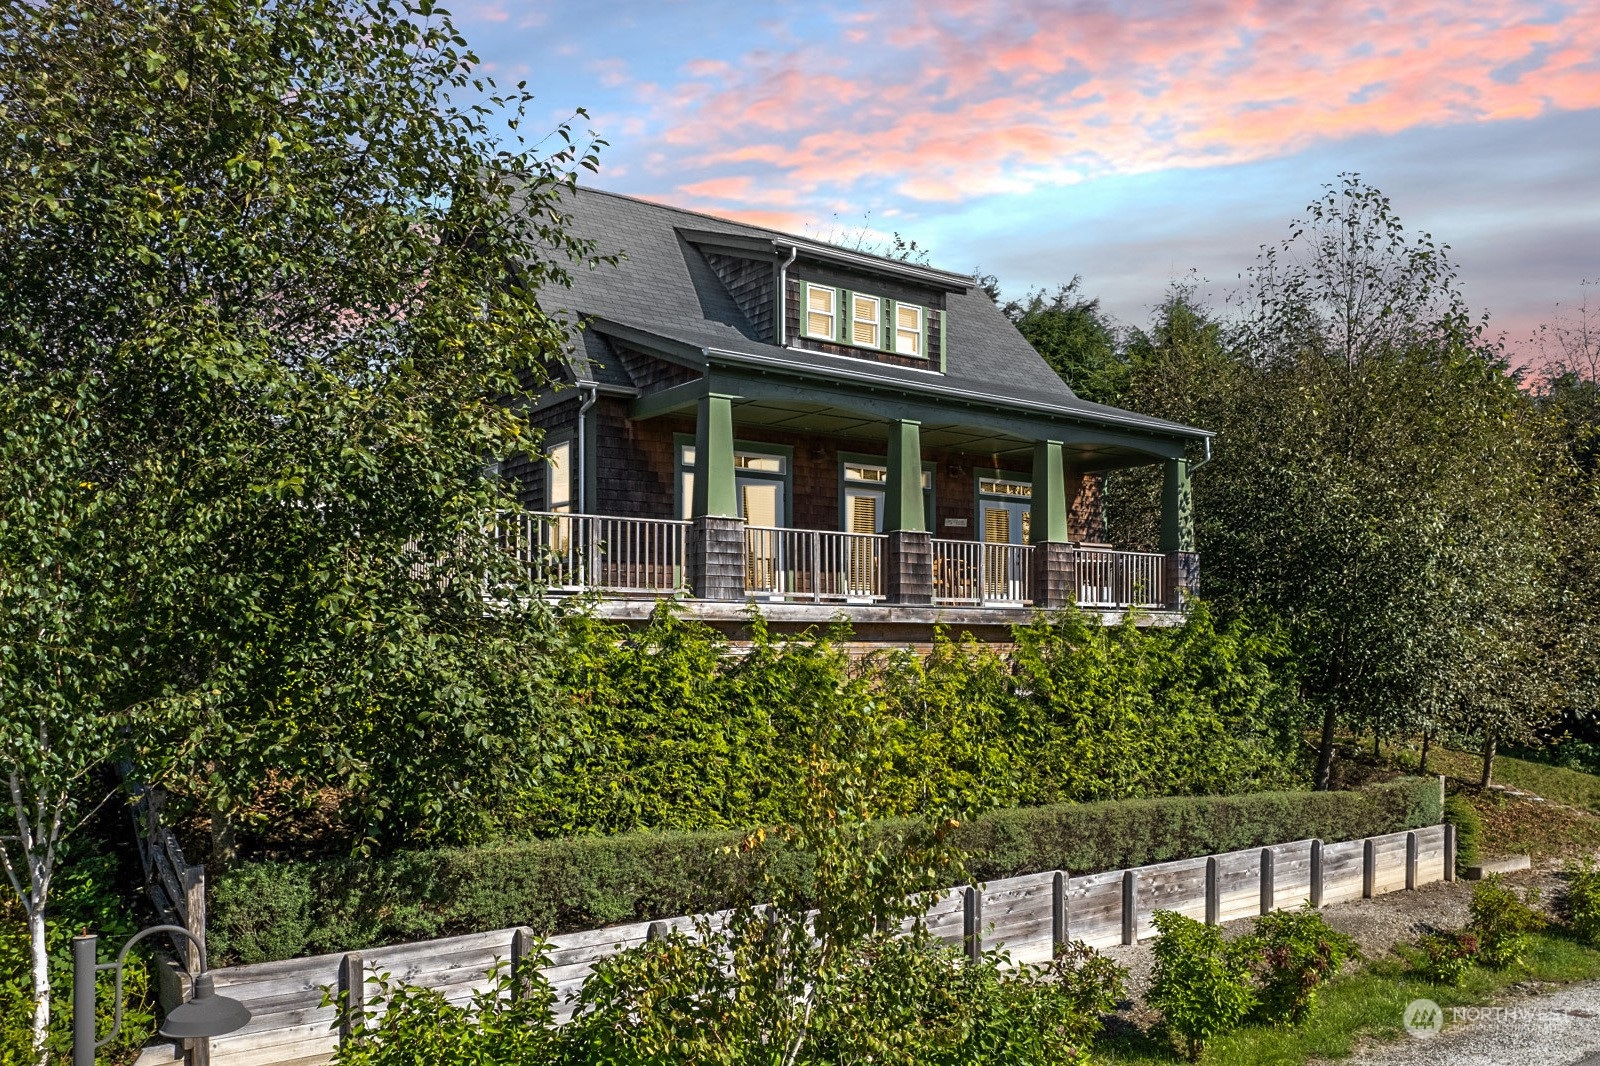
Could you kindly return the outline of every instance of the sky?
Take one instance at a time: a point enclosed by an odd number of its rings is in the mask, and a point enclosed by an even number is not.
[[[1580,281],[1600,278],[1600,0],[1383,0],[1319,3],[1288,0],[886,0],[870,3],[680,0],[634,3],[615,0],[457,0],[451,11],[489,73],[504,84],[524,80],[537,99],[528,128],[551,128],[583,107],[578,126],[607,140],[594,186],[818,237],[869,245],[897,232],[927,250],[933,266],[996,274],[1007,297],[1082,277],[1082,287],[1124,324],[1142,325],[1171,284],[1189,279],[1220,305],[1265,244],[1279,241],[1324,185],[1351,171],[1385,192],[1405,225],[1450,245],[1467,299],[1520,351],[1536,328],[1581,299]]]

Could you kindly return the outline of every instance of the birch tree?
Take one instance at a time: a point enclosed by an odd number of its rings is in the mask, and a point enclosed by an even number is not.
[[[578,169],[596,165],[591,147],[564,125],[539,149],[494,131],[520,127],[531,97],[490,83],[447,17],[423,0],[227,0],[198,6],[169,0],[66,0],[0,6],[0,517],[0,738],[10,802],[3,863],[33,929],[36,1043],[51,1024],[42,934],[59,847],[79,819],[109,796],[107,768],[124,759],[145,782],[170,784],[206,802],[221,825],[269,775],[345,790],[369,837],[395,836],[421,824],[465,833],[487,793],[515,786],[534,699],[514,638],[527,598],[513,594],[521,577],[483,535],[485,518],[512,501],[483,464],[534,447],[525,423],[504,401],[566,341],[566,325],[542,312],[536,295],[594,257],[565,231],[560,195]]]

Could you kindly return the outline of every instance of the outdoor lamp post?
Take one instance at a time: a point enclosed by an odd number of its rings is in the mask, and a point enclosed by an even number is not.
[[[213,979],[207,969],[205,942],[180,925],[159,925],[142,930],[127,941],[113,964],[97,964],[97,936],[92,934],[76,936],[72,942],[74,991],[72,1032],[73,1066],[93,1066],[96,1051],[116,1038],[120,1030],[123,1006],[123,968],[130,949],[142,939],[160,933],[181,935],[193,942],[198,949],[199,971],[193,978],[193,993],[190,999],[169,1012],[159,1033],[169,1037],[207,1039],[236,1031],[250,1021],[250,1011],[236,1000],[216,994]],[[96,1041],[96,1017],[97,973],[103,970],[114,970],[116,975],[113,1027],[106,1038]]]

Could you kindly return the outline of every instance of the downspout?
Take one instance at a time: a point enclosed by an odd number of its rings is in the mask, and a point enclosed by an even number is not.
[[[587,468],[588,460],[586,434],[586,415],[596,402],[598,386],[594,381],[578,381],[577,386],[581,394],[587,389],[587,396],[581,403],[577,413],[576,430],[577,453],[576,472],[577,476],[576,513],[587,514]]]
[[[1191,475],[1212,460],[1212,437],[1207,435],[1204,439],[1204,458],[1189,469]]]
[[[777,285],[778,291],[777,309],[778,313],[775,334],[779,347],[787,347],[787,270],[798,258],[798,246],[791,246],[787,260],[779,264]]]

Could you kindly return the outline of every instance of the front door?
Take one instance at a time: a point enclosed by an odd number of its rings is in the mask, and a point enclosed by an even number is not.
[[[1031,486],[1025,482],[1001,479],[982,479],[978,503],[982,548],[983,598],[990,601],[1022,601],[1025,597],[1025,580],[1026,554],[1019,547],[1028,543],[1031,520]]]

